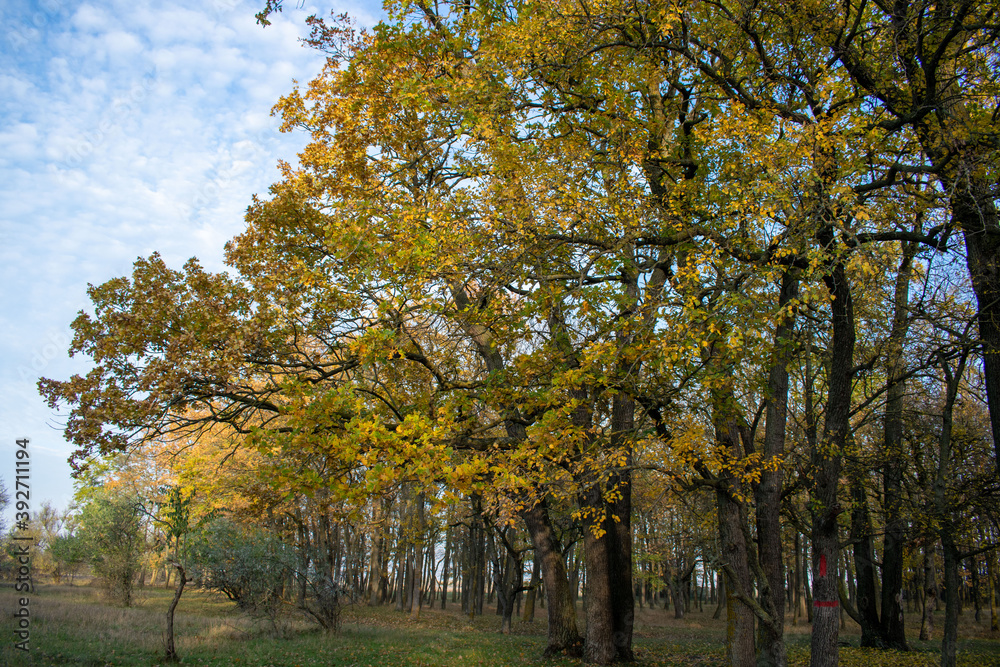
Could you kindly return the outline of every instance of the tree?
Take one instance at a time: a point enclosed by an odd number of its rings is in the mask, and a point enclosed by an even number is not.
[[[174,486],[168,490],[166,502],[164,504],[161,521],[167,527],[168,550],[171,537],[174,543],[174,551],[171,563],[177,570],[177,582],[174,596],[166,613],[165,660],[173,662],[179,660],[174,641],[174,615],[188,579],[186,570],[181,559],[181,539],[190,531],[190,509],[191,497],[185,495],[180,487]]]
[[[40,508],[32,512],[28,524],[28,531],[33,534],[35,547],[39,550],[34,560],[39,571],[48,571],[59,584],[61,580],[62,574],[59,560],[55,559],[51,549],[53,543],[66,529],[69,522],[69,514],[60,512],[49,501],[43,501]]]
[[[87,546],[82,536],[75,532],[56,536],[48,546],[49,553],[61,575],[69,574],[71,586],[79,568],[88,559]]]
[[[907,170],[934,174],[949,202],[952,224],[963,233],[968,272],[978,303],[978,320],[994,444],[1000,460],[1000,266],[1000,233],[995,190],[988,185],[995,180],[997,140],[996,113],[998,98],[997,71],[985,56],[1000,32],[993,3],[966,0],[941,4],[921,1],[881,6],[866,3],[845,6],[831,23],[829,14],[808,14],[812,27],[862,90],[872,97],[877,111],[888,117],[876,126],[886,132],[912,131],[917,142],[906,163],[888,165],[883,179],[892,182]],[[870,32],[858,29],[840,30],[831,26],[859,26],[862,21],[878,27]]]
[[[133,587],[141,565],[141,558],[146,549],[145,534],[142,523],[142,512],[137,498],[112,492],[105,492],[97,495],[80,510],[80,533],[91,555],[91,562],[94,570],[102,579],[105,592],[110,600],[125,607],[131,606],[134,600]]]

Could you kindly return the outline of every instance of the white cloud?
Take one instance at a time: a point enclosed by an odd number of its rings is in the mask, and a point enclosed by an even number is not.
[[[119,30],[108,33],[103,40],[107,46],[110,56],[114,59],[119,59],[136,56],[142,50],[143,45],[140,41],[134,34]]]
[[[77,30],[93,33],[101,32],[108,30],[111,22],[111,17],[109,13],[103,9],[94,6],[90,4],[84,4],[77,8],[70,21],[71,26]]]
[[[0,77],[0,258],[0,359],[0,477],[6,478],[15,437],[30,436],[46,468],[36,468],[36,497],[65,505],[72,492],[64,459],[72,449],[51,425],[58,420],[38,397],[33,381],[40,374],[63,379],[87,369],[85,360],[66,358],[72,320],[86,304],[86,285],[130,273],[135,258],[158,250],[173,267],[196,254],[208,269],[220,270],[224,242],[243,229],[242,215],[253,193],[263,193],[277,176],[276,159],[292,160],[306,137],[279,134],[269,108],[298,81],[306,81],[319,71],[323,58],[297,43],[308,30],[303,19],[317,8],[297,11],[291,2],[266,30],[255,24],[256,1],[210,0],[195,8],[179,8],[168,0],[116,0],[68,8],[52,0],[34,6],[9,3],[0,12],[7,33],[0,40],[0,56],[5,64]],[[335,12],[351,11],[362,24],[371,24],[379,13],[377,2],[335,6]]]

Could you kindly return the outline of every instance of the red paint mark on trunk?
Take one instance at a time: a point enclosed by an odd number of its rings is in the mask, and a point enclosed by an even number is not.
[[[827,562],[826,555],[824,554],[820,556],[819,573],[820,577],[825,577],[827,573]]]
[[[835,607],[839,606],[839,601],[814,601],[814,607]]]

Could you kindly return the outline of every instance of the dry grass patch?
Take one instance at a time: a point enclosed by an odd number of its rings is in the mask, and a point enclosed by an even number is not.
[[[184,664],[257,667],[356,666],[383,667],[541,665],[545,667],[579,667],[579,660],[541,661],[546,635],[545,609],[539,609],[534,623],[515,621],[512,636],[499,635],[500,619],[490,610],[475,619],[461,613],[455,603],[445,610],[425,608],[416,622],[390,608],[356,605],[345,607],[342,633],[333,637],[294,615],[284,619],[278,629],[240,614],[233,604],[215,594],[195,590],[184,593],[175,618],[177,648]],[[165,614],[172,592],[166,589],[147,589],[143,605],[123,610],[107,604],[95,587],[44,586],[31,596],[32,652],[28,655],[13,650],[11,641],[0,646],[0,666],[66,665],[151,667],[160,664],[164,649]],[[638,666],[712,666],[725,664],[725,619],[712,619],[713,607],[675,619],[672,610],[637,608],[635,634]],[[841,637],[853,645],[841,649],[841,665],[864,667],[936,666],[940,635],[931,642],[912,641],[916,650],[905,654],[858,648],[858,626],[848,621]],[[959,664],[974,667],[1000,666],[1000,639],[983,624],[976,624],[969,609],[962,618]],[[809,625],[786,626],[790,667],[808,665]],[[10,624],[18,595],[9,587],[0,589],[0,606],[3,621]],[[915,639],[919,620],[909,616],[907,631]]]

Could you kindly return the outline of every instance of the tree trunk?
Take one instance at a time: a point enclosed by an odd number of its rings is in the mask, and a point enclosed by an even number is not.
[[[522,586],[521,571],[522,565],[507,538],[508,527],[497,532],[497,540],[492,540],[491,557],[493,565],[493,572],[494,586],[497,596],[497,612],[501,617],[501,634],[510,634],[511,630],[515,598]]]
[[[731,470],[724,469],[714,480],[722,571],[726,574],[727,660],[730,667],[752,667],[755,663],[754,610],[749,606],[754,589],[750,565],[744,512],[740,498],[745,494],[741,482]],[[737,462],[744,458],[739,425],[738,403],[732,388],[732,363],[727,357],[724,343],[713,342],[704,353],[706,362],[713,367],[716,376],[711,395],[712,420],[715,433],[715,446],[723,460]],[[675,605],[680,606],[684,602],[675,599]]]
[[[942,527],[942,538],[944,557],[945,596],[945,619],[941,650],[941,667],[956,667],[957,661],[957,634],[959,607],[959,590],[960,580],[958,571],[960,558],[952,533],[952,527]]]
[[[765,581],[759,583],[761,607],[770,615],[772,622],[760,621],[757,642],[757,667],[784,667],[787,661],[783,635],[785,607],[784,572],[780,515],[783,469],[769,466],[762,471],[760,481],[755,490],[759,561]],[[792,358],[794,317],[789,314],[779,320],[775,331],[773,352],[769,372],[764,445],[762,453],[765,461],[778,460],[783,456],[786,435],[787,403],[789,382],[788,365]],[[798,281],[791,271],[783,273],[777,307],[781,310],[786,310],[798,293]]]
[[[173,565],[178,570],[177,582],[174,596],[168,608],[166,615],[167,626],[166,631],[166,643],[165,660],[172,662],[178,661],[179,657],[175,649],[174,636],[174,615],[186,583],[186,572],[183,566],[178,562]]]
[[[384,545],[384,539],[380,534],[372,536],[371,542],[372,546],[369,565],[369,579],[368,583],[369,595],[369,606],[376,606],[380,603],[379,595],[382,584],[382,549]],[[376,521],[376,526],[375,530],[381,532],[380,526]]]
[[[419,617],[420,609],[422,605],[422,584],[424,548],[424,514],[425,494],[421,491],[415,499],[414,526],[415,535],[413,547],[412,586],[410,596],[410,619],[416,621]]]
[[[796,626],[802,615],[804,601],[804,597],[802,593],[804,581],[802,564],[805,560],[801,552],[801,537],[797,528],[794,534],[794,558],[795,566],[793,584],[794,588],[793,593],[793,612],[792,625]]]
[[[474,524],[476,528],[476,536],[472,546],[474,554],[473,584],[473,613],[477,616],[482,616],[485,602],[487,589],[486,572],[487,568],[486,551],[486,535],[482,512],[481,499],[478,495],[473,500],[475,511]]]
[[[443,611],[446,607],[449,578],[449,560],[452,556],[452,530],[449,528],[445,528],[445,548],[443,562],[441,584],[441,592],[440,607]]]
[[[669,586],[670,596],[674,607],[674,618],[679,620],[684,618],[685,608],[681,586],[681,582],[679,572],[680,566],[677,564],[670,569]]]
[[[939,438],[938,469],[934,485],[935,506],[944,556],[945,594],[945,621],[941,652],[941,667],[955,667],[958,617],[959,611],[959,581],[958,570],[960,558],[955,541],[955,525],[952,508],[947,501],[947,493],[952,478],[951,463],[953,444],[952,440],[954,407],[963,373],[969,348],[964,348],[956,364],[956,368],[952,369],[948,360],[942,357],[940,361],[945,380],[946,395],[942,413],[942,423]]]
[[[729,472],[715,480],[717,512],[722,567],[726,580],[727,644],[727,662],[732,667],[752,667],[755,663],[754,613],[747,604],[753,593],[753,582],[748,557],[748,547],[741,504],[737,497],[741,491],[739,481]],[[740,436],[735,417],[732,413],[735,400],[727,377],[726,384],[720,388],[713,390],[712,402],[716,444],[726,458],[737,462],[741,457]],[[675,605],[682,605],[683,601],[675,600]]]
[[[865,479],[859,479],[865,472],[856,470],[850,485],[854,505],[851,516],[851,535],[857,582],[856,604],[861,632],[861,647],[884,648],[885,644],[880,630],[881,626],[877,606],[876,577],[871,523],[864,486]]]
[[[403,565],[403,575],[401,595],[404,601],[403,611],[408,614],[412,613],[413,608],[412,587],[414,576],[414,545],[409,543],[406,547],[405,558]]]
[[[472,521],[467,527],[468,536],[464,545],[462,563],[463,568],[462,573],[462,582],[461,597],[462,613],[471,615],[474,614],[474,597],[472,592],[474,585],[474,561],[472,545],[475,537],[475,531]]]
[[[721,618],[721,612],[724,607],[728,608],[728,596],[726,582],[726,576],[720,572],[718,574],[718,583],[717,590],[718,600],[716,609],[713,614],[712,619],[717,620]]]
[[[924,564],[923,569],[924,577],[924,588],[922,621],[919,636],[920,641],[927,641],[932,638],[934,630],[934,611],[936,610],[938,593],[936,569],[934,563],[933,545],[926,545],[924,551]]]
[[[547,656],[562,654],[578,657],[582,655],[582,639],[578,631],[576,612],[569,586],[562,548],[554,532],[545,500],[543,499],[521,512],[535,551],[535,557],[539,564],[545,591],[546,608],[548,620],[548,640],[545,652]]]
[[[396,579],[394,587],[394,595],[396,599],[395,606],[395,610],[399,612],[404,612],[406,601],[406,594],[405,590],[408,550],[406,545],[402,541],[402,528],[400,534],[400,541],[397,548],[396,569]]]
[[[727,620],[727,663],[732,667],[753,667],[755,663],[754,612],[739,597],[752,595],[753,584],[746,553],[746,546],[739,502],[730,495],[730,490],[720,487],[716,491],[722,560],[725,568],[726,580],[725,584]]]
[[[584,551],[587,577],[585,605],[587,622],[583,656],[584,662],[601,665],[611,664],[615,658],[614,626],[611,601],[612,587],[610,575],[611,564],[609,558],[610,518],[605,514],[606,510],[601,487],[595,484],[581,493],[580,506],[584,517],[583,522]]]
[[[909,326],[909,285],[913,275],[912,262],[918,248],[917,244],[910,242],[901,245],[902,256],[895,280],[892,327],[887,348],[885,365],[888,387],[885,412],[883,446],[883,487],[885,518],[883,549],[880,638],[886,647],[901,650],[908,650],[905,632],[902,597],[906,521],[902,513],[902,485],[905,462],[902,445],[904,384],[903,377],[905,373],[903,350]]]
[[[974,607],[974,618],[977,624],[981,621],[981,600],[979,563],[976,556],[969,556],[969,569],[971,576],[971,594]]]
[[[392,505],[392,498],[390,497],[376,502],[375,526],[371,541],[372,549],[370,564],[369,586],[370,592],[369,605],[376,606],[385,602],[388,582],[388,562],[386,550],[387,537],[386,524],[390,516]]]
[[[997,594],[996,574],[994,565],[996,556],[994,552],[986,554],[990,616],[990,623],[991,631],[995,632],[1000,631],[1000,618],[997,612],[996,598]]]
[[[540,573],[539,561],[536,555],[533,561],[531,577],[523,611],[522,620],[526,622],[534,622],[535,602]]]
[[[632,501],[632,475],[630,467],[633,463],[631,440],[634,427],[635,404],[632,399],[620,393],[612,399],[612,429],[615,448],[614,455],[622,455],[625,465],[610,476],[608,484],[613,500],[609,503],[608,556],[611,613],[616,661],[631,662],[635,659],[632,647],[635,604],[633,580]]]
[[[849,415],[851,406],[855,327],[852,298],[844,265],[838,259],[831,268],[831,273],[824,278],[832,298],[831,309],[832,336],[828,375],[828,399],[822,440],[811,453],[813,480],[811,495],[813,506],[812,537],[813,621],[810,658],[810,667],[836,667],[839,661],[839,550],[838,517],[841,510],[837,496],[842,456],[850,427]],[[832,244],[832,238],[821,239],[825,246]]]

